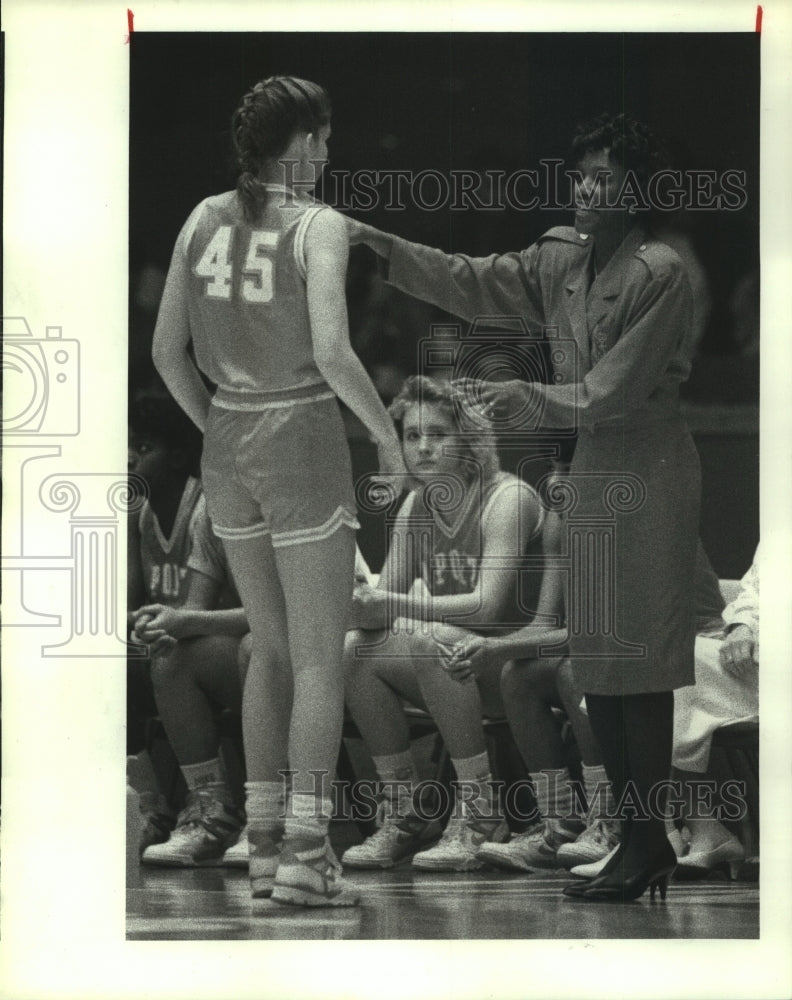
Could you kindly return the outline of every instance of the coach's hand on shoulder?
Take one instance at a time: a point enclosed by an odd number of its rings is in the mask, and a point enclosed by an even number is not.
[[[530,384],[518,379],[502,381],[487,381],[468,378],[458,378],[453,381],[452,388],[458,403],[463,407],[488,419],[510,419],[521,413],[529,402],[531,395]]]
[[[362,244],[369,247],[379,256],[387,260],[390,256],[392,237],[374,227],[345,216],[350,247]]]
[[[365,243],[366,237],[366,231],[372,228],[365,224],[347,216],[344,216],[346,223],[350,246]]]

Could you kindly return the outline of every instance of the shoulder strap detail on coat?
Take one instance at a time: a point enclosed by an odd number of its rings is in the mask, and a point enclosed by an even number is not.
[[[574,244],[583,247],[588,246],[588,237],[580,234],[572,227],[564,226],[558,226],[552,228],[542,235],[537,241],[539,243],[550,240],[555,240]]]
[[[657,277],[680,268],[684,270],[685,266],[678,254],[669,246],[656,240],[646,239],[636,250],[634,256],[643,261],[653,277]]]

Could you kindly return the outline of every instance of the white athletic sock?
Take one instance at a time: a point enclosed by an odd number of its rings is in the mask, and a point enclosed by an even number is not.
[[[279,782],[250,781],[245,783],[246,797],[246,810],[249,829],[266,833],[280,835],[283,831],[285,819],[285,795],[283,783]]]
[[[470,758],[451,758],[459,783],[459,798],[463,806],[463,813],[477,819],[492,820],[501,820],[500,811],[496,793],[493,787],[493,781],[488,754],[486,750]]]
[[[222,760],[219,756],[210,760],[189,765],[181,765],[181,770],[189,791],[206,791],[216,800],[229,804],[233,804],[233,797],[228,786],[226,771]]]
[[[322,839],[327,836],[330,818],[332,813],[332,801],[309,793],[291,793],[286,813],[285,834],[287,838],[299,838]]]
[[[413,813],[413,793],[418,781],[418,773],[409,749],[400,753],[372,757],[378,777],[382,785],[382,791],[386,809],[385,818],[403,818]]]
[[[587,765],[582,762],[582,770],[585,792],[588,805],[588,821],[589,825],[599,819],[613,816],[615,807],[611,785],[603,765]]]
[[[559,769],[544,769],[538,772],[531,772],[530,777],[533,784],[538,810],[542,819],[570,823],[576,820],[574,808],[574,795],[570,780],[569,771],[567,767]]]

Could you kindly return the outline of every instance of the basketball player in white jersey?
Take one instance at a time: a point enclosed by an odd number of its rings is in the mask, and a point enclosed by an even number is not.
[[[289,77],[272,77],[257,84],[245,95],[231,122],[240,173],[236,190],[206,199],[192,212],[177,240],[154,335],[154,362],[175,397],[205,435],[202,475],[212,522],[223,542],[252,630],[252,655],[243,698],[252,896],[269,896],[281,903],[316,906],[353,905],[358,895],[342,882],[327,838],[330,781],[339,748],[343,712],[342,651],[351,598],[357,522],[349,455],[337,398],[360,418],[378,444],[380,472],[400,478],[406,474],[395,429],[349,341],[345,289],[348,242],[345,222],[337,212],[314,203],[309,194],[327,158],[331,104],[318,85]],[[294,771],[285,822],[281,771]],[[218,388],[212,398],[200,376],[199,368]]]

